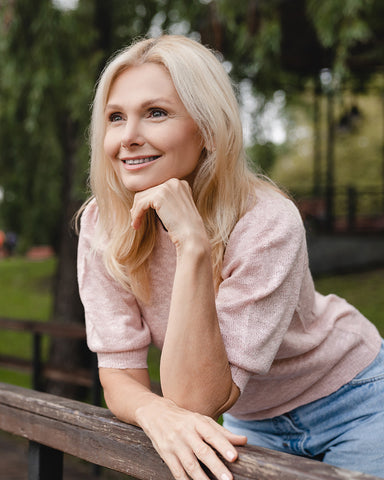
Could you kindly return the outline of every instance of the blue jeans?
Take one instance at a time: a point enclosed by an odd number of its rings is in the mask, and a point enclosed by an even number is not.
[[[223,415],[224,425],[228,430],[248,436],[248,443],[296,455],[317,459],[329,464],[354,471],[358,471],[384,478],[384,340],[380,352],[374,361],[351,381],[332,394],[326,397],[297,408],[285,414],[270,419],[245,421],[237,419],[228,413]]]

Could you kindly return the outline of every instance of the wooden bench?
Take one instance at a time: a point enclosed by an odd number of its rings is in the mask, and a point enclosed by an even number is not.
[[[172,477],[167,467],[153,448],[150,441],[141,429],[121,422],[114,417],[107,409],[23,388],[0,383],[0,429],[30,440],[29,459],[29,480],[62,480],[63,452],[104,467],[118,471],[142,480],[170,480]],[[236,480],[373,480],[377,477],[336,468],[319,462],[258,447],[245,446],[238,448],[239,458],[234,464],[227,464]]]
[[[42,360],[42,336],[72,339],[85,341],[86,335],[84,326],[74,323],[43,322],[39,321],[17,319],[0,317],[0,330],[9,330],[28,333],[31,335],[32,347],[32,359],[20,358],[14,355],[8,355],[0,354],[0,368],[32,373],[32,387],[36,390],[42,390],[44,380],[52,380],[86,387],[90,389],[92,393],[93,403],[100,404],[100,398],[101,394],[98,376],[96,356],[93,356],[93,362],[91,368],[77,368],[76,372],[63,366],[59,368],[54,368],[48,364],[44,364]]]

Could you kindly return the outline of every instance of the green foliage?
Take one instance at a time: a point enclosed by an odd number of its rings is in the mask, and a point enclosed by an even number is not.
[[[262,143],[255,143],[247,149],[247,154],[252,163],[255,167],[256,170],[261,172],[269,176],[272,168],[275,163],[276,158],[278,149],[276,145],[271,142]]]
[[[350,185],[373,193],[380,188],[381,176],[382,123],[378,121],[382,114],[382,107],[378,93],[379,79],[372,79],[371,83],[367,84],[368,92],[364,94],[355,94],[349,90],[345,90],[335,101],[335,161],[334,170],[336,186],[343,189]],[[290,120],[287,124],[287,141],[283,149],[279,149],[279,155],[273,165],[270,174],[276,182],[292,190],[311,192],[313,184],[313,166],[312,162],[314,141],[313,118],[313,91],[308,90],[289,98],[288,105]],[[320,172],[319,185],[324,186],[326,171],[326,150],[327,146],[326,129],[326,96],[319,97],[320,105],[319,131]],[[350,113],[353,107],[358,107],[359,115],[343,128],[340,122],[344,116]],[[374,201],[379,197],[367,196],[359,203],[359,212],[367,214],[375,212],[372,209],[365,211],[363,202]]]
[[[334,0],[308,0],[307,5],[307,9],[309,16],[315,27],[319,39],[322,45],[326,48],[332,48],[334,51],[334,61],[333,70],[338,80],[343,79],[349,73],[347,63],[348,56],[352,48],[357,44],[363,42],[367,42],[371,36],[371,31],[367,22],[366,13],[368,8],[372,5],[372,1],[362,0],[344,0],[342,3]]]
[[[6,228],[21,233],[25,243],[54,243],[63,206],[62,202],[63,180],[67,165],[68,139],[67,130],[69,122],[79,126],[75,139],[71,138],[72,142],[82,143],[85,132],[84,121],[87,117],[95,69],[98,63],[98,55],[89,50],[89,40],[93,38],[91,28],[85,37],[79,27],[83,13],[81,9],[70,17],[69,13],[63,13],[54,8],[50,0],[39,0],[33,3],[26,0],[18,0],[9,7],[10,22],[2,23],[0,67],[2,72],[0,83],[0,165],[1,181],[5,188],[5,195],[2,207]],[[79,155],[78,163],[86,160]]]

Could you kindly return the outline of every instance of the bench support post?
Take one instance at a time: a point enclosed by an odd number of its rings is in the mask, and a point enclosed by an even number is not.
[[[57,450],[43,445],[33,441],[29,441],[28,464],[28,480],[63,480],[63,452]]]
[[[32,388],[36,390],[40,391],[42,390],[41,373],[42,370],[41,365],[41,337],[40,333],[34,332],[32,337],[33,343],[33,365],[32,384]]]

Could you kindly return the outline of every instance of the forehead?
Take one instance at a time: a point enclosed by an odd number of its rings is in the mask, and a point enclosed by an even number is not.
[[[175,88],[172,80],[167,70],[162,65],[154,63],[145,63],[145,64],[130,67],[124,70],[116,77],[111,86],[108,98],[109,102],[116,98],[116,100],[123,98],[128,98],[134,100],[141,100],[146,97],[158,96],[167,97],[171,99],[180,101],[179,97]]]

